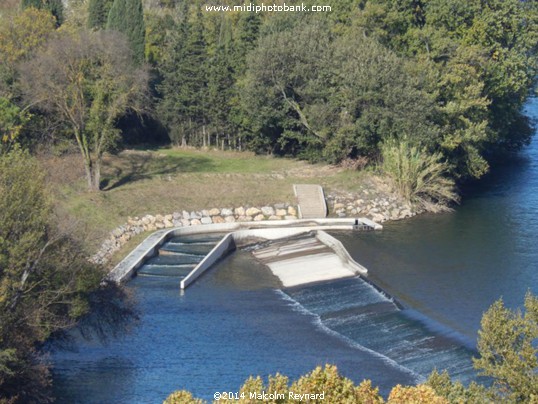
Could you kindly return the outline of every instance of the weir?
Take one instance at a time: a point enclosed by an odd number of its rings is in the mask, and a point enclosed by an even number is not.
[[[179,276],[181,289],[185,289],[222,258],[241,245],[269,240],[280,240],[277,248],[269,247],[253,253],[260,261],[265,262],[271,270],[281,281],[284,286],[294,286],[328,280],[367,274],[367,270],[352,259],[341,243],[322,230],[352,230],[381,229],[382,226],[365,218],[358,219],[327,219],[255,222],[216,224],[157,231],[147,238],[110,272],[108,279],[118,282],[123,282],[136,275],[171,276]],[[298,237],[292,244],[289,238]]]

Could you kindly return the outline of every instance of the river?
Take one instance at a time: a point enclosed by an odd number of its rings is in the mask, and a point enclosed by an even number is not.
[[[295,378],[324,363],[335,363],[343,374],[357,382],[369,377],[386,394],[395,383],[408,384],[423,380],[436,365],[448,368],[453,376],[464,381],[472,380],[471,358],[482,313],[501,295],[509,307],[520,306],[527,289],[538,293],[538,144],[536,140],[466,193],[464,203],[452,213],[420,216],[403,222],[388,223],[381,232],[336,233],[356,260],[368,268],[370,280],[401,302],[405,308],[401,311],[391,299],[360,279],[343,280],[281,291],[267,270],[254,263],[249,252],[239,251],[224,260],[183,294],[179,292],[177,278],[141,276],[128,283],[137,300],[141,318],[130,333],[107,344],[79,341],[76,351],[58,351],[53,354],[55,392],[60,403],[159,403],[173,390],[186,389],[209,401],[216,391],[236,391],[249,375],[267,375],[280,372]],[[532,98],[527,105],[529,115],[538,119],[538,101]]]

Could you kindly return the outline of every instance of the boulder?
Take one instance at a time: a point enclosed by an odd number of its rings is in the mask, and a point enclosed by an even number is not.
[[[261,208],[261,211],[264,216],[271,216],[275,214],[275,211],[273,207],[269,206],[265,206]]]
[[[181,219],[181,222],[182,226],[189,226],[191,225],[190,220],[186,219]]]
[[[216,216],[220,215],[221,212],[220,209],[219,209],[214,208],[209,211],[209,216]]]
[[[276,215],[279,216],[286,216],[287,214],[287,210],[285,209],[277,209],[276,211]]]
[[[200,221],[201,221],[201,224],[212,224],[213,222],[211,218],[212,217],[205,216],[203,217],[202,217]]]
[[[287,210],[288,215],[293,216],[297,216],[297,212],[295,208],[296,207],[290,206],[289,206]]]
[[[213,223],[225,223],[225,221],[222,216],[218,215],[212,217]]]
[[[231,210],[233,209],[224,208],[220,211],[220,215],[223,216],[231,216],[235,213]]]
[[[225,222],[228,223],[234,223],[235,221],[235,217],[233,216],[226,216],[225,218]]]
[[[251,207],[247,209],[245,213],[247,217],[248,216],[255,216],[260,214],[261,213],[260,209],[259,209],[255,207]]]
[[[192,226],[196,226],[201,225],[201,221],[198,219],[193,219],[190,221],[190,225]]]
[[[234,214],[237,216],[245,216],[246,213],[244,208],[243,207],[239,207],[234,209]]]
[[[265,216],[264,215],[260,213],[261,214],[256,215],[253,220],[256,221],[261,221],[265,219]],[[248,209],[247,212],[248,214]]]
[[[269,216],[268,220],[281,220],[281,217],[276,215],[273,215]]]

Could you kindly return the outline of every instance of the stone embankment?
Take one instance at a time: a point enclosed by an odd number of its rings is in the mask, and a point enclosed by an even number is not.
[[[109,236],[102,244],[98,252],[90,260],[101,265],[107,263],[111,256],[133,237],[141,233],[154,231],[167,228],[193,226],[209,224],[244,222],[268,220],[292,220],[297,219],[297,207],[289,204],[276,204],[272,206],[254,207],[244,207],[215,209],[188,212],[184,210],[164,215],[146,215],[142,217],[129,217],[127,223],[119,226],[111,232]]]
[[[382,223],[389,221],[401,220],[412,217],[423,212],[423,210],[409,204],[396,195],[386,195],[388,194],[377,195],[364,189],[361,194],[330,194],[326,195],[327,203],[330,215],[343,218],[361,216],[371,218],[374,222]]]
[[[99,250],[90,260],[95,263],[106,264],[114,253],[116,252],[133,237],[141,233],[154,231],[166,228],[194,226],[217,223],[226,223],[268,220],[292,220],[297,219],[297,207],[289,204],[276,204],[272,206],[225,208],[188,212],[184,210],[164,215],[160,214],[129,218],[127,222],[113,230],[108,237],[102,244]],[[326,199],[330,216],[337,217],[367,217],[379,223],[403,219],[415,216],[423,211],[406,203],[396,196],[385,193],[378,194],[364,189],[361,194],[337,193],[327,194]]]

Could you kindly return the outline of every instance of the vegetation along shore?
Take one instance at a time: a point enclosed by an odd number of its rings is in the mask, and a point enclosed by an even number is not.
[[[518,0],[434,0],[412,1],[380,0],[324,0],[324,12],[250,12],[239,9],[217,12],[202,0],[3,0],[0,5],[0,403],[43,403],[52,401],[50,367],[43,358],[43,345],[67,338],[69,330],[78,326],[83,335],[105,337],[122,331],[137,314],[124,287],[103,282],[105,271],[155,227],[232,220],[291,218],[297,213],[291,184],[312,183],[324,186],[331,216],[368,216],[377,221],[394,220],[452,208],[460,199],[458,186],[482,178],[498,160],[529,143],[533,130],[521,107],[533,91],[538,71],[538,3]],[[496,314],[483,324],[484,342],[477,365],[496,380],[487,397],[513,402],[536,400],[536,351],[527,338],[536,337],[536,302],[528,295],[526,316],[505,311],[500,302],[491,308]],[[485,388],[473,386],[466,390],[439,375],[436,384],[416,389],[455,402],[477,402]],[[355,394],[358,389],[380,400],[369,386],[352,387],[328,367],[303,379],[332,378]],[[493,340],[491,328],[511,324],[511,330]],[[234,5],[232,0],[220,0],[219,5]],[[511,354],[499,357],[495,348]],[[281,376],[272,382],[285,386]]]

